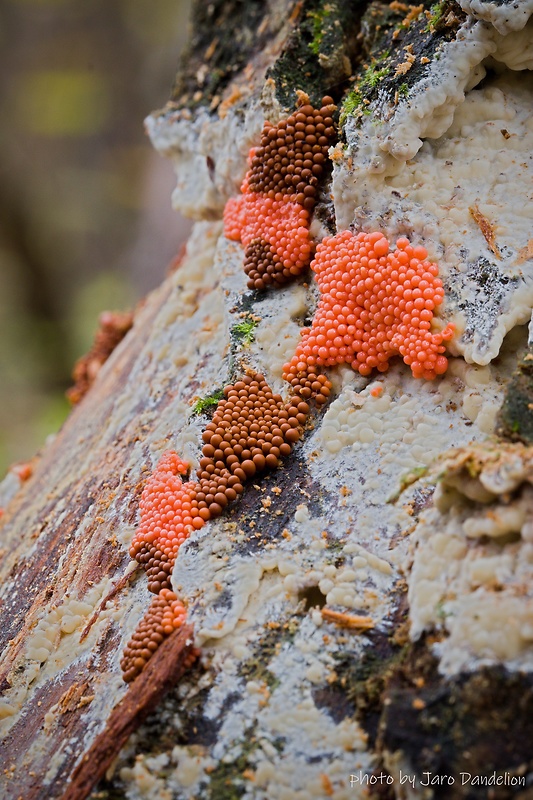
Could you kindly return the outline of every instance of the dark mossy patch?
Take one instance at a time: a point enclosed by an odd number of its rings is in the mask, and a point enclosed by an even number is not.
[[[309,48],[314,55],[319,55],[324,38],[328,25],[328,19],[331,15],[333,8],[331,4],[325,3],[315,10],[308,10],[307,17],[311,20],[313,37],[309,44]]]
[[[268,666],[272,660],[281,650],[285,642],[293,641],[296,630],[290,619],[284,623],[279,623],[267,630],[253,646],[253,655],[241,664],[239,675],[247,681],[253,680],[265,684],[272,692],[279,684],[281,680],[269,670]]]
[[[350,116],[361,122],[365,115],[375,114],[377,121],[389,117],[392,109],[401,102],[408,101],[410,92],[425,75],[429,66],[444,43],[455,36],[458,26],[466,17],[459,5],[452,0],[444,0],[437,9],[427,0],[423,0],[418,6],[399,3],[385,4],[381,2],[371,2],[362,20],[362,36],[363,58],[341,107],[340,117],[342,125]]]
[[[211,106],[216,95],[221,97],[222,93],[257,53],[264,49],[272,37],[276,35],[284,21],[269,15],[269,4],[259,0],[214,0],[208,3],[198,2],[193,4],[190,43],[181,61],[177,79],[172,94],[172,100],[180,107],[194,108],[200,106]]]
[[[298,23],[288,38],[280,57],[266,74],[275,81],[277,98],[285,108],[293,109],[295,101],[295,89],[301,89],[308,94],[312,103],[317,104],[325,94],[330,94],[334,100],[340,97],[344,82],[348,79],[359,52],[357,37],[360,27],[360,20],[367,3],[362,0],[306,0],[302,4]]]
[[[230,346],[227,358],[227,378],[225,385],[231,384],[240,378],[246,370],[246,365],[242,364],[240,359],[241,351],[249,346],[255,340],[255,331],[261,318],[251,312],[251,304],[242,302],[232,310],[240,320],[234,323],[230,330]],[[191,411],[193,415],[201,415],[212,417],[220,400],[224,397],[223,386],[194,401]]]
[[[437,663],[423,643],[411,647],[401,666],[391,676],[386,686],[378,742],[378,750],[397,755],[402,763],[406,764],[419,782],[425,780],[424,773],[451,776],[452,780],[434,788],[434,798],[480,800],[490,797],[495,799],[519,796],[507,787],[492,787],[489,794],[486,787],[469,780],[464,782],[462,774],[489,778],[493,775],[529,776],[529,786],[533,767],[531,744],[533,740],[533,676],[522,673],[511,673],[499,666],[484,668],[474,673],[446,679],[438,672]]]
[[[374,0],[374,2],[370,2],[362,18],[361,25],[362,53],[364,59],[373,54],[377,56],[381,52],[386,48],[384,44],[388,34],[401,24],[406,12],[393,7],[389,3],[381,2],[381,0]]]
[[[427,24],[425,30],[432,33],[439,32],[443,32],[449,36],[451,31],[456,30],[458,26],[458,22],[462,19],[462,15],[456,14],[457,4],[451,0],[441,0],[439,2],[432,4],[426,16],[427,20]]]
[[[242,317],[253,316],[255,304],[266,295],[262,295],[255,291],[244,291],[235,298],[235,303],[229,310],[232,315],[236,316],[240,315]]]
[[[234,339],[236,344],[240,344],[242,346],[246,346],[252,343],[255,338],[255,333],[258,323],[258,319],[253,317],[250,315],[246,315],[241,321],[233,325],[230,332],[230,336]]]
[[[402,582],[396,589],[395,615],[390,621],[392,631],[390,635],[376,629],[368,631],[365,635],[368,645],[361,656],[357,656],[349,650],[339,651],[333,655],[333,676],[336,680],[329,682],[328,689],[335,693],[335,714],[343,713],[339,697],[344,696],[345,716],[355,716],[361,726],[367,734],[370,748],[374,748],[378,735],[379,725],[383,709],[383,696],[390,677],[407,656],[408,648],[406,641],[405,630],[407,614],[406,587]]]
[[[347,700],[346,695],[344,691],[339,684],[332,684],[332,685],[313,688],[311,693],[316,707],[320,709],[324,709],[335,723],[338,724],[348,717],[353,717],[356,709],[354,702]]]
[[[213,411],[223,397],[223,389],[218,389],[197,400],[192,407],[192,414],[196,415],[208,413],[209,411]]]
[[[344,708],[343,704],[352,703],[356,717],[369,736],[369,744],[385,762],[401,764],[414,778],[418,787],[431,776],[450,776],[450,780],[432,788],[434,800],[485,800],[489,797],[499,800],[519,796],[515,789],[492,787],[489,795],[486,786],[462,777],[467,774],[487,779],[494,774],[525,778],[522,785],[533,786],[533,755],[530,744],[533,739],[533,675],[509,672],[500,666],[483,668],[473,673],[447,678],[439,673],[437,660],[426,641],[397,643],[378,633],[373,636],[371,648],[358,661],[350,654],[335,655],[337,680],[333,687],[337,694],[336,713]]]
[[[187,677],[187,684],[193,689],[185,694],[176,689],[171,690],[154,713],[149,716],[138,731],[139,742],[138,751],[155,755],[165,752],[170,752],[175,745],[195,745],[210,747],[217,741],[218,732],[222,721],[222,714],[218,720],[206,719],[204,715],[205,704],[210,690],[209,686],[198,690],[194,689],[204,676],[204,669],[197,661]],[[231,693],[226,699],[225,710],[229,709],[240,695]],[[178,716],[175,712],[177,707],[180,711]]]
[[[526,353],[518,362],[517,368],[507,386],[505,398],[499,413],[497,424],[497,433],[504,438],[513,441],[520,441],[528,445],[533,444],[533,348],[529,347]]]
[[[279,37],[284,39],[285,43],[280,55],[265,75],[274,80],[278,99],[285,108],[293,109],[296,99],[295,92],[298,88],[309,94],[312,102],[318,102],[326,94],[340,96],[342,83],[348,79],[358,50],[357,36],[361,16],[367,4],[366,0],[295,0],[281,10],[273,3],[265,3],[258,0],[216,0],[210,3],[194,3],[192,16],[190,44],[183,58],[171,99],[176,107],[193,109],[202,106],[215,109],[223,98],[225,90],[237,79],[241,79],[245,67]]]
[[[405,656],[404,648],[396,644],[393,639],[380,632],[369,632],[370,645],[360,659],[355,659],[351,653],[334,654],[334,669],[337,676],[337,683],[331,686],[343,694],[348,707],[353,708],[353,712],[368,736],[370,747],[374,747],[376,741],[383,708],[383,695],[387,682],[397,665]]]

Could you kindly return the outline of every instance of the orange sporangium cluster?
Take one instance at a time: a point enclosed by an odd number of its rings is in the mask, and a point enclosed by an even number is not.
[[[230,239],[242,242],[245,249],[245,258],[244,269],[249,278],[248,288],[263,289],[269,284],[274,283],[280,285],[299,275],[310,262],[312,251],[312,245],[309,235],[309,212],[288,196],[273,199],[256,193],[246,192],[238,198],[230,199],[226,205],[224,213],[225,235]]]
[[[153,654],[158,648],[165,638],[184,623],[186,616],[186,609],[175,593],[168,589],[162,589],[152,602],[145,616],[137,628],[125,649],[123,657],[120,662],[124,681],[129,683],[142,671]]]
[[[173,451],[165,451],[143,490],[140,503],[140,524],[131,544],[130,553],[147,571],[149,590],[157,595],[127,646],[121,664],[124,680],[133,681],[166,636],[182,625],[185,618],[185,607],[172,591],[171,576],[179,548],[193,530],[201,528],[207,521],[222,514],[225,507],[243,493],[245,483],[257,473],[279,466],[281,459],[289,455],[293,446],[301,438],[301,430],[308,417],[310,407],[306,400],[313,396],[317,404],[324,403],[329,393],[330,382],[324,376],[311,374],[302,380],[294,379],[292,395],[287,403],[272,391],[261,374],[246,375],[234,384],[226,386],[212,418],[202,434],[203,446],[196,481],[184,480],[189,466]]]
[[[173,451],[167,451],[162,456],[143,490],[140,503],[141,522],[130,547],[130,555],[140,563],[148,574],[148,589],[156,594],[162,589],[171,589],[170,576],[179,547],[194,528],[200,528],[204,522],[194,501],[196,485],[193,481],[183,482],[181,476],[187,473],[189,465]]]
[[[88,353],[80,358],[75,364],[72,375],[75,384],[66,393],[68,400],[73,404],[78,404],[92,386],[98,373],[113,351],[133,326],[134,312],[127,312],[105,311],[99,317],[99,326],[94,338],[92,346]]]
[[[229,239],[242,242],[245,249],[244,269],[248,277],[248,288],[263,289],[269,284],[282,285],[301,273],[308,265],[312,255],[312,243],[309,236],[310,216],[316,202],[319,182],[327,162],[328,150],[335,137],[335,128],[332,116],[335,108],[331,97],[323,97],[321,108],[317,109],[308,103],[308,98],[302,95],[302,104],[292,115],[276,124],[265,123],[259,147],[251,149],[249,158],[250,168],[241,187],[241,197],[228,201],[224,213],[224,232]]]
[[[200,515],[195,497],[196,482],[181,480],[188,470],[188,464],[172,451],[167,451],[162,456],[144,488],[140,503],[141,522],[130,546],[130,555],[140,563],[147,573],[149,590],[157,595],[125,648],[121,666],[124,680],[129,683],[139,674],[165,637],[183,624],[186,614],[184,605],[172,591],[171,574],[180,545],[185,541],[193,530],[203,526],[206,522]]]
[[[398,238],[395,251],[390,251],[388,240],[379,232],[355,234],[345,231],[325,239],[319,244],[312,266],[322,295],[312,325],[301,332],[302,339],[291,362],[284,366],[284,377],[288,380],[318,367],[346,362],[367,377],[374,368],[384,372],[392,355],[401,355],[415,377],[430,380],[447,371],[444,343],[452,337],[455,326],[448,324],[441,332],[431,332],[434,309],[443,301],[444,293],[436,264],[427,260],[427,251],[422,247],[413,247],[406,238]]]

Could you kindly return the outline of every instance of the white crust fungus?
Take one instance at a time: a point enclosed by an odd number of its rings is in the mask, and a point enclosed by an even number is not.
[[[531,669],[533,665],[533,600],[531,593],[533,574],[533,451],[520,445],[489,445],[466,448],[448,456],[440,467],[440,478],[433,508],[425,513],[412,538],[414,557],[408,578],[412,638],[416,639],[425,631],[438,632],[440,641],[433,647],[440,658],[440,668],[446,675],[476,669],[482,664],[501,663],[512,669]]]
[[[521,30],[525,25],[533,12],[533,0],[458,0],[461,7],[466,13],[478,19],[484,20],[492,24],[500,34],[504,35],[513,30]]]
[[[10,675],[10,688],[5,692],[0,708],[0,732],[3,736],[18,718],[29,691],[64,669],[76,651],[80,656],[89,650],[95,639],[94,632],[80,647],[80,635],[91,616],[99,606],[100,602],[111,586],[107,577],[89,590],[81,600],[68,596],[63,603],[56,605],[42,615],[27,639],[24,655]],[[110,620],[115,612],[111,609],[101,609],[98,618],[97,629]]]
[[[260,102],[251,102],[246,111],[231,109],[223,118],[215,119],[207,110],[199,110],[193,119],[188,111],[174,112],[167,111],[149,116],[145,121],[147,131],[155,148],[172,161],[176,172],[177,184],[172,197],[173,207],[192,219],[200,220],[221,218],[226,200],[237,193],[246,171],[246,161],[250,148],[255,145],[262,129],[265,117],[274,122],[280,117],[281,108],[274,95],[272,82],[267,81]]]

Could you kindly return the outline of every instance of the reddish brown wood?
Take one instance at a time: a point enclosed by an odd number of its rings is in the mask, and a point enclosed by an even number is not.
[[[156,706],[162,696],[182,677],[196,657],[196,652],[192,643],[192,627],[186,626],[166,639],[144,670],[131,685],[127,693],[112,711],[105,728],[96,738],[90,748],[83,756],[73,771],[71,780],[60,800],[85,800],[95,785],[104,775],[128,737]]]

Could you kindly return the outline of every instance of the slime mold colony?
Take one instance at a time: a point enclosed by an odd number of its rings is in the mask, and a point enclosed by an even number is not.
[[[129,552],[147,571],[149,590],[157,596],[125,649],[121,665],[125,682],[133,681],[164,639],[183,624],[187,610],[172,589],[171,574],[181,544],[207,521],[222,514],[225,507],[243,493],[245,481],[266,469],[275,469],[300,438],[310,411],[310,400],[320,407],[327,401],[332,385],[321,369],[345,361],[365,377],[375,369],[386,371],[390,357],[400,354],[417,378],[433,379],[447,370],[444,344],[454,334],[451,323],[442,332],[430,332],[434,309],[442,302],[444,294],[436,265],[428,260],[424,247],[413,247],[405,237],[397,240],[395,251],[390,252],[388,240],[379,232],[354,234],[347,230],[320,242],[312,266],[322,295],[311,328],[305,328],[293,359],[284,366],[283,376],[292,389],[288,403],[272,392],[261,374],[251,374],[224,388],[224,396],[203,433],[203,447],[196,481],[184,481],[189,466],[173,451],[164,453],[143,491],[140,505],[141,521]],[[308,224],[334,132],[332,114],[335,108],[330,97],[324,97],[319,111],[306,104],[276,126],[266,123],[259,148],[251,150],[250,165],[238,199],[229,199],[224,212],[225,236],[243,243],[248,287],[257,290],[284,284],[307,268],[313,251]]]
[[[427,261],[427,251],[422,247],[413,247],[406,238],[397,239],[397,250],[389,253],[389,241],[379,232],[354,234],[345,231],[320,243],[312,266],[322,295],[311,327],[301,331],[302,339],[290,364],[285,365],[284,377],[288,378],[314,364],[329,366],[344,362],[350,363],[361,375],[368,376],[374,368],[384,372],[392,355],[400,354],[416,378],[432,379],[446,371],[447,363],[442,342],[450,339],[455,328],[450,324],[438,334],[430,331],[434,308],[442,302],[444,295],[436,264]]]
[[[241,187],[241,197],[228,200],[224,213],[225,234],[230,239],[242,242],[245,249],[244,269],[249,278],[248,288],[263,289],[269,284],[282,285],[301,273],[309,264],[312,254],[312,244],[309,237],[309,220],[316,201],[318,185],[327,161],[328,148],[333,142],[335,131],[332,115],[335,108],[331,97],[323,97],[321,109],[315,109],[310,105],[302,105],[293,115],[274,126],[266,122],[261,139],[261,146],[250,153],[250,168]]]
[[[130,554],[147,570],[149,590],[158,595],[125,649],[121,663],[124,679],[129,682],[137,676],[164,638],[181,625],[185,617],[185,608],[171,589],[171,573],[180,546],[194,529],[199,529],[210,519],[220,515],[225,507],[242,493],[247,479],[268,468],[276,468],[283,456],[287,456],[301,435],[301,427],[307,419],[310,408],[304,397],[320,397],[323,403],[329,394],[329,383],[324,375],[317,377],[315,390],[307,384],[297,384],[289,402],[285,404],[280,395],[273,394],[262,375],[254,374],[226,387],[212,420],[203,433],[204,444],[196,481],[183,482],[180,477],[186,473],[188,465],[172,450],[164,453],[144,489],[140,504],[141,522],[131,545]]]

